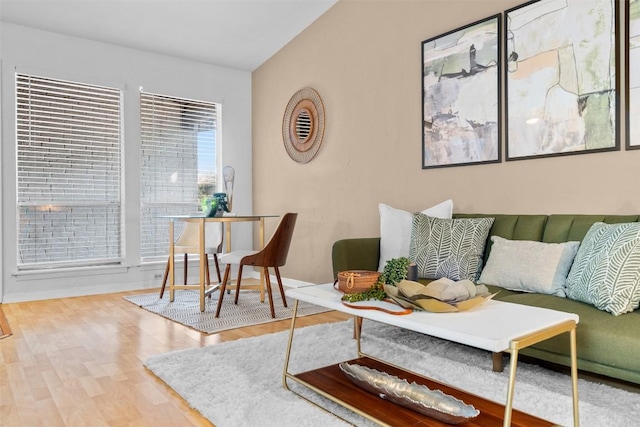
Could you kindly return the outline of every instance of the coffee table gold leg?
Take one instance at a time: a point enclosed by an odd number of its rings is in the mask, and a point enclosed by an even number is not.
[[[573,411],[574,427],[579,427],[579,412],[578,385],[577,380],[578,380],[577,357],[576,330],[575,327],[570,330],[570,340],[571,362],[572,391],[573,399]]]
[[[264,217],[260,217],[259,224],[259,241],[260,249],[264,248],[265,241],[264,236],[265,231],[264,222]],[[263,303],[265,299],[265,281],[266,279],[263,271],[261,269],[260,274],[260,302]]]
[[[359,357],[363,357],[364,355],[361,350],[361,335],[363,318],[359,317],[354,317],[354,329],[357,348],[357,353]]]
[[[285,358],[283,373],[283,385],[284,389],[289,390],[287,383],[288,368],[293,339],[294,332],[298,306],[299,300],[296,299],[294,304],[291,323],[289,336]]]
[[[514,393],[515,381],[518,356],[518,350],[516,346],[512,346],[510,350],[510,364],[509,381],[507,395],[507,399],[505,407],[503,426],[508,427],[511,425],[512,410]]]
[[[170,302],[174,302],[175,290],[175,262],[174,255],[175,257],[174,234],[174,222],[172,219],[169,223],[169,276]]]
[[[200,258],[199,263],[199,273],[200,283],[199,287],[200,301],[200,311],[203,312],[205,311],[205,264],[208,260],[205,254],[205,222],[204,218],[199,221],[199,254]]]

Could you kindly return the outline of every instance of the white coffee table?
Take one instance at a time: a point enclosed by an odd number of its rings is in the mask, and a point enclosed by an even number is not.
[[[382,425],[386,425],[386,422],[368,414],[366,408],[354,408],[353,403],[345,402],[344,398],[334,396],[329,386],[328,391],[309,383],[304,377],[287,371],[293,341],[298,302],[303,301],[363,318],[369,319],[497,353],[502,352],[509,352],[511,356],[508,388],[503,420],[503,426],[510,426],[512,421],[512,407],[518,357],[519,350],[563,333],[569,333],[571,353],[571,375],[573,398],[573,410],[574,426],[579,426],[577,382],[576,327],[579,320],[579,315],[547,309],[491,300],[479,307],[467,312],[449,313],[432,313],[416,311],[405,315],[396,315],[373,309],[357,309],[348,307],[341,302],[342,293],[333,288],[333,284],[325,284],[286,290],[286,296],[296,299],[292,320],[283,375],[283,385],[288,390],[287,379],[295,381],[306,386],[328,398]],[[372,358],[361,351],[359,331],[356,327],[357,351],[359,357]],[[376,302],[381,308],[398,309],[396,305],[384,302]]]

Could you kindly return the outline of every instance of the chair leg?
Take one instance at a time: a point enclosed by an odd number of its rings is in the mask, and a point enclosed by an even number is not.
[[[234,302],[237,306],[239,296],[241,280],[242,276],[243,266],[241,263],[239,266],[238,274],[236,282],[236,285],[235,302]],[[229,266],[230,265],[226,266],[229,267]]]
[[[274,268],[275,271],[278,284],[284,307],[286,308],[287,307],[287,303],[284,292],[283,286],[279,269],[276,265]]]
[[[209,262],[208,258],[208,254],[205,254],[204,264],[205,274],[205,282],[208,287],[210,285],[209,266],[208,262]]]
[[[217,254],[214,253],[213,256],[216,268],[218,283],[219,283],[222,281],[220,269]]]
[[[162,299],[165,289],[168,278],[169,270],[169,261],[168,259],[165,269],[162,284],[159,296],[160,299]]]
[[[185,287],[187,285],[188,267],[188,255],[186,252],[184,255],[184,283]]]
[[[270,279],[269,274],[268,267],[265,266],[264,268],[263,266],[265,279],[267,290],[267,296],[269,301],[271,317],[275,319],[275,312],[274,308],[272,291]]]
[[[215,317],[218,318],[219,316],[226,288],[230,273],[230,268],[231,268],[230,264],[227,264],[225,271],[224,276],[220,290],[219,295]]]
[[[210,274],[209,263],[208,254],[205,254],[204,264],[205,272],[205,282],[208,289],[211,285],[210,280]],[[208,297],[211,298],[211,293],[209,293]]]

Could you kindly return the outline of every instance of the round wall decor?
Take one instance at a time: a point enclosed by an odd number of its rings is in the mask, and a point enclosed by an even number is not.
[[[282,128],[284,146],[290,157],[295,161],[301,163],[306,163],[313,159],[319,149],[323,139],[325,119],[324,118],[324,108],[319,94],[313,88],[303,88],[293,95],[288,104],[284,114]]]

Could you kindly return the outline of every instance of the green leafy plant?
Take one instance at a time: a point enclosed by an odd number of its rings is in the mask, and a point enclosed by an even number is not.
[[[378,280],[381,284],[385,284],[394,286],[401,281],[407,278],[408,268],[410,261],[407,257],[401,257],[388,260]]]
[[[367,290],[361,292],[350,294],[345,294],[342,298],[343,301],[354,302],[370,300],[383,300],[386,296],[382,283],[376,282],[372,287]]]
[[[354,302],[370,300],[382,300],[386,297],[386,293],[384,290],[384,285],[386,284],[394,286],[407,277],[407,270],[410,260],[405,257],[390,259],[386,264],[376,283],[369,289],[361,292],[350,294],[345,294],[342,298],[343,301]]]
[[[206,214],[208,212],[212,210],[214,211],[217,210],[218,202],[218,200],[214,198],[209,197],[205,197],[201,200],[202,212]]]
[[[202,211],[206,216],[214,216],[218,210],[229,212],[226,197],[226,193],[214,193],[213,197],[205,197],[201,199]]]

